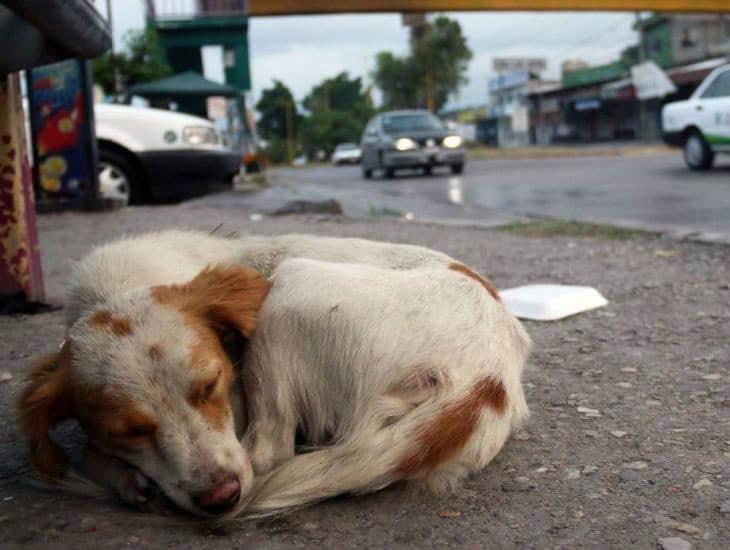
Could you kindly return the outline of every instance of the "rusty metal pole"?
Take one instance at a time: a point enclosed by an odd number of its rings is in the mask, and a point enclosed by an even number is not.
[[[285,104],[285,119],[286,131],[288,164],[292,164],[294,155],[294,140],[293,117],[292,111],[293,109],[292,102],[286,101]]]
[[[0,78],[0,302],[40,302],[45,298],[40,258],[33,187],[28,158],[20,83],[18,72]]]

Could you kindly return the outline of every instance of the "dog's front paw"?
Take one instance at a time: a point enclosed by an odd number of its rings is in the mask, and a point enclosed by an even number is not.
[[[114,488],[117,495],[124,503],[134,506],[144,505],[154,498],[157,491],[156,484],[135,468],[129,466],[122,474],[118,484]]]
[[[121,477],[118,484],[114,488],[117,497],[124,503],[141,511],[149,512],[162,513],[168,511],[167,499],[154,481],[148,478],[138,470],[132,467],[128,467]]]

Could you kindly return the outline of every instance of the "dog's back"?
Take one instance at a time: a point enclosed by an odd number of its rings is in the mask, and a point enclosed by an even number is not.
[[[265,396],[260,414],[272,416],[278,409],[284,416],[271,419],[277,427],[300,425],[311,444],[328,445],[321,450],[289,459],[265,482],[250,508],[265,513],[341,493],[373,490],[399,479],[418,479],[437,489],[451,486],[468,473],[481,469],[499,450],[510,433],[528,415],[520,377],[530,348],[529,337],[500,301],[481,283],[459,269],[431,267],[400,271],[358,264],[338,264],[308,260],[283,261],[275,274],[274,284],[261,313],[260,323],[246,369],[270,395],[270,407]]]

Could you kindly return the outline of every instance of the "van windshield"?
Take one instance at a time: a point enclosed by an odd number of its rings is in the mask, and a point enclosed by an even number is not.
[[[393,135],[414,132],[438,130],[442,130],[444,127],[441,121],[436,117],[429,113],[413,113],[409,114],[387,115],[383,117],[383,129],[385,133]]]

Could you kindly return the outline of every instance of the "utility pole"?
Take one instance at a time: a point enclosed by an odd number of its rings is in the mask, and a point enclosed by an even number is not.
[[[428,23],[425,12],[417,12],[413,13],[402,13],[402,25],[409,28],[410,45],[412,52],[416,52],[419,48],[425,34]],[[433,112],[435,108],[434,87],[434,81],[432,71],[430,64],[426,69],[425,82],[426,102],[426,106],[428,110]]]
[[[287,149],[288,163],[292,164],[294,154],[293,147],[293,126],[292,105],[292,101],[287,100],[285,103],[285,121],[286,125],[287,145]]]
[[[636,12],[635,17],[636,25],[638,33],[638,52],[639,64],[645,63],[645,56],[643,36],[643,27],[640,12]],[[639,140],[643,142],[646,140],[646,115],[644,101],[637,97],[639,105]]]
[[[122,85],[121,76],[117,62],[114,45],[114,40],[113,17],[111,0],[106,0],[107,13],[107,17],[110,29],[110,39],[111,43],[110,52],[110,61],[112,69],[114,84],[114,92],[118,97],[122,92]]]
[[[434,92],[433,87],[433,77],[429,66],[426,75],[426,106],[429,111],[434,112],[435,108]]]

